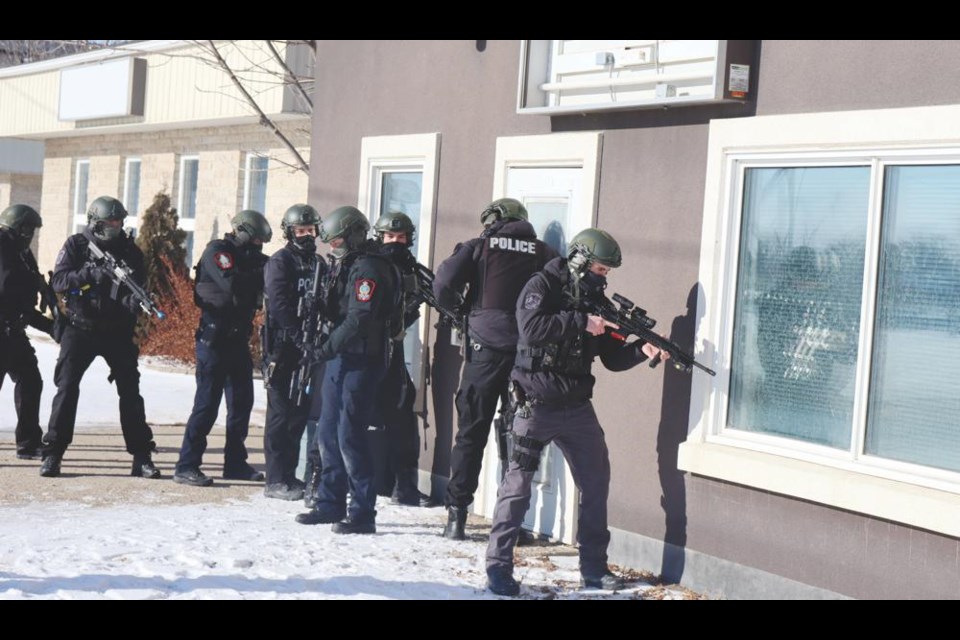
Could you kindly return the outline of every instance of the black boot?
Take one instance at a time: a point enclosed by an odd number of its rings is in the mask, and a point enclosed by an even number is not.
[[[307,476],[307,481],[304,487],[304,503],[307,508],[314,509],[317,503],[317,491],[320,481],[320,474],[321,470],[318,465],[311,465],[310,473]]]
[[[55,477],[59,476],[61,472],[62,454],[52,453],[45,456],[43,459],[40,470],[40,475],[44,477]]]
[[[237,480],[253,482],[261,482],[265,479],[265,475],[261,472],[255,469],[247,463],[243,463],[239,465],[228,467],[225,465],[223,474],[223,478],[229,480]]]
[[[448,521],[443,533],[444,537],[455,540],[465,540],[465,526],[467,515],[466,507],[452,506],[448,506]]]
[[[372,534],[376,533],[375,519],[361,520],[355,520],[349,516],[338,523],[332,525],[332,532],[338,534]]]
[[[487,588],[496,595],[507,596],[517,596],[520,592],[520,586],[513,577],[512,572],[512,567],[506,566],[494,566],[487,569],[487,578],[488,576]]]
[[[331,524],[338,523],[345,518],[342,513],[336,514],[332,514],[312,508],[309,512],[298,514],[295,518],[295,522],[306,525]]]
[[[602,570],[601,572],[589,573],[581,572],[581,586],[587,588],[601,589],[615,591],[625,589],[625,583],[623,579],[608,570]]]
[[[176,471],[173,477],[175,483],[193,486],[202,487],[212,486],[214,480],[205,475],[200,469],[193,468],[180,471]]]
[[[149,452],[134,455],[131,472],[131,476],[152,479],[157,479],[161,477],[161,473],[154,465],[151,458],[151,454]]]

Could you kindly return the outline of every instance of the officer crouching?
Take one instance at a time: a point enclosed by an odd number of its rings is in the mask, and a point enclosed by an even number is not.
[[[517,359],[510,377],[525,399],[519,404],[513,426],[514,446],[509,468],[499,488],[487,554],[488,589],[499,595],[516,596],[520,589],[512,575],[514,547],[531,498],[531,484],[545,446],[555,441],[564,455],[581,496],[577,533],[583,586],[616,590],[623,587],[623,581],[607,569],[607,551],[610,535],[607,525],[607,502],[611,469],[604,435],[590,400],[595,380],[591,372],[593,359],[598,355],[606,368],[613,371],[624,371],[659,353],[664,360],[670,355],[643,341],[626,343],[605,332],[617,325],[577,310],[581,296],[603,296],[608,271],[621,265],[620,245],[607,233],[598,229],[587,229],[576,235],[570,243],[569,259],[556,258],[526,283],[517,302],[519,337]]]
[[[0,388],[6,375],[10,376],[15,384],[15,407],[17,418],[15,433],[17,457],[21,459],[34,459],[40,456],[42,431],[39,425],[39,409],[43,384],[35,352],[24,330],[27,324],[49,333],[53,332],[53,322],[35,310],[42,278],[30,247],[36,229],[42,226],[41,218],[34,208],[17,203],[0,212]]]
[[[107,268],[95,260],[90,248],[91,243],[127,265],[132,272],[131,279],[142,288],[146,279],[143,253],[121,227],[128,213],[121,202],[109,196],[102,196],[92,202],[87,213],[88,224],[83,232],[69,237],[58,255],[52,281],[53,290],[65,297],[65,313],[68,323],[63,332],[54,380],[57,388],[47,433],[44,437],[43,461],[39,475],[46,477],[59,477],[64,454],[73,437],[82,377],[95,358],[100,355],[107,363],[119,397],[120,422],[127,451],[134,456],[131,475],[154,479],[161,477],[150,456],[155,447],[152,432],[146,421],[143,400],[139,391],[138,348],[132,339],[141,304],[128,288],[115,286]]]
[[[391,332],[390,321],[397,301],[398,283],[393,266],[380,254],[377,243],[366,238],[370,226],[365,215],[354,207],[346,206],[335,210],[325,218],[320,231],[320,238],[331,247],[334,259],[325,287],[324,312],[332,327],[329,337],[318,350],[317,358],[327,361],[322,388],[322,407],[318,430],[322,467],[315,508],[295,518],[301,524],[333,523],[332,532],[343,534],[375,534],[376,491],[372,458],[367,435],[371,407],[375,401],[378,387],[386,371]]]
[[[316,253],[316,237],[321,219],[315,208],[306,204],[296,204],[287,209],[280,225],[287,243],[270,258],[265,272],[266,330],[269,334],[267,354],[265,352],[268,403],[264,439],[264,450],[266,462],[266,484],[264,493],[265,497],[286,500],[298,500],[304,497],[304,483],[296,477],[301,441],[308,417],[311,402],[292,393],[291,382],[301,362],[304,338],[300,314],[303,308],[301,302],[307,294],[316,290],[315,276],[324,276],[326,266]],[[312,394],[318,385],[314,382]]]
[[[209,486],[214,482],[200,470],[208,436],[217,417],[225,388],[227,392],[227,412],[223,478],[233,480],[262,481],[265,476],[248,464],[245,444],[253,402],[253,367],[249,346],[254,317],[263,300],[263,271],[266,260],[261,249],[273,236],[268,220],[258,211],[245,210],[238,213],[231,222],[233,231],[209,243],[195,269],[194,302],[202,310],[199,326],[196,332],[196,391],[192,413],[188,420],[174,477],[174,482],[195,486]]]

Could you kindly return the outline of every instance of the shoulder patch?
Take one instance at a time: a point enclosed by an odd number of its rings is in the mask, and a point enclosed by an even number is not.
[[[538,308],[543,300],[543,296],[539,293],[535,293],[531,292],[526,295],[523,305],[524,309],[531,310]]]
[[[370,279],[361,279],[356,281],[355,286],[355,292],[356,300],[360,302],[368,302],[372,299],[376,286],[375,280]]]
[[[66,247],[63,247],[59,252],[54,263],[58,265],[64,261],[66,254]]]
[[[218,268],[222,270],[227,270],[233,268],[234,264],[233,256],[231,254],[223,252],[217,252],[214,257],[214,261]]]

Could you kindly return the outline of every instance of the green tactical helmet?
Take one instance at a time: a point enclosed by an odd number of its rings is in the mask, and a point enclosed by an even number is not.
[[[319,231],[319,226],[322,222],[319,214],[315,208],[307,204],[295,204],[288,208],[284,214],[281,223],[281,228],[284,238],[288,240],[293,240],[294,236],[293,226],[312,225]]]
[[[515,199],[511,198],[501,198],[490,203],[481,213],[481,221],[484,227],[488,226],[499,220],[505,219],[528,220],[528,212],[522,203]]]
[[[617,268],[621,266],[622,258],[620,247],[616,240],[608,233],[600,229],[594,228],[588,228],[578,233],[569,243],[568,258],[571,265],[582,272],[586,270],[592,261],[611,268]]]
[[[6,228],[11,230],[14,234],[20,238],[24,246],[28,246],[32,240],[34,235],[35,229],[42,227],[42,221],[40,216],[31,206],[20,204],[15,204],[5,209],[0,215],[0,228]]]
[[[231,221],[231,224],[235,234],[243,245],[255,240],[260,240],[264,244],[269,242],[272,237],[272,229],[269,223],[263,214],[255,210],[241,210]]]
[[[115,227],[104,225],[104,221],[123,221],[128,215],[124,206],[118,199],[108,196],[102,196],[95,199],[89,206],[87,212],[88,223],[94,236],[105,241],[115,240],[123,234],[122,226]]]
[[[401,233],[407,233],[407,244],[412,245],[414,240],[416,228],[411,218],[402,212],[393,211],[384,214],[379,218],[374,226],[377,239],[382,241],[384,232]]]
[[[344,238],[344,249],[348,251],[358,248],[366,238],[370,226],[366,216],[356,208],[351,206],[342,206],[332,211],[324,220],[320,227],[319,237],[326,244],[338,238]]]

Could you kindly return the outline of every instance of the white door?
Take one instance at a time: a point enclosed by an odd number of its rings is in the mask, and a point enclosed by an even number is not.
[[[504,196],[515,198],[524,204],[539,238],[565,256],[569,239],[582,229],[592,225],[593,211],[582,206],[585,172],[584,167],[539,167],[507,167]],[[534,482],[530,506],[524,521],[524,528],[570,543],[574,540],[578,495],[563,456],[557,447],[551,444],[544,451]],[[494,433],[491,429],[491,440],[486,448],[483,469],[475,508],[484,514],[491,515],[494,507],[501,474]]]

